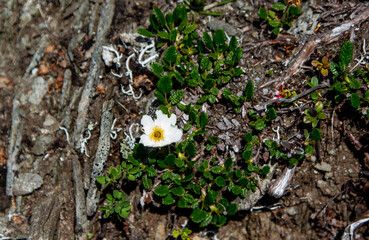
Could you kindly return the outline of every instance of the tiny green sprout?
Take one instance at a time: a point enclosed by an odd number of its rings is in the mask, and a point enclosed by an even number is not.
[[[266,73],[266,76],[271,77],[272,76],[274,72],[272,70],[268,70]]]
[[[329,76],[328,75],[329,71],[328,71],[330,64],[327,57],[325,56],[324,56],[321,61],[320,63],[318,60],[314,60],[310,63],[315,67],[316,67],[316,69],[320,71],[323,77]]]

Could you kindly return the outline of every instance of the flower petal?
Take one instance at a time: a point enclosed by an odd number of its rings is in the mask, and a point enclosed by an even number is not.
[[[176,122],[176,115],[175,114],[171,114],[170,118],[169,119],[169,124],[173,126],[175,126]]]
[[[149,147],[153,147],[152,145],[153,141],[151,141],[148,135],[144,134],[142,136],[141,134],[140,140],[140,144],[141,142],[144,146]]]
[[[168,118],[161,110],[158,110],[156,111],[157,121],[167,120]]]
[[[141,120],[141,124],[143,127],[143,131],[144,129],[145,134],[149,134],[152,130],[155,125],[154,126],[154,122],[152,118],[148,115],[144,115]]]

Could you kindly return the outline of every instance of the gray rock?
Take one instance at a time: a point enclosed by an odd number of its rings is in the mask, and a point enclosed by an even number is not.
[[[27,173],[23,174],[19,174],[18,178],[14,178],[13,194],[16,195],[24,195],[32,193],[36,189],[40,188],[43,183],[43,180],[40,175],[32,173]]]
[[[239,127],[241,127],[240,123],[237,121],[239,120],[233,119],[231,120],[234,126],[238,128]]]
[[[48,135],[43,135],[38,138],[35,143],[31,150],[33,154],[38,155],[43,155],[52,143],[53,143],[54,139],[52,136]]]
[[[291,28],[287,31],[289,34],[296,35],[309,35],[313,34],[317,26],[319,17],[320,17],[320,14],[313,14],[313,10],[309,7],[309,3],[307,3],[303,6],[302,10],[303,14],[299,16],[297,20],[293,22],[293,24]]]
[[[227,127],[224,122],[218,122],[216,125],[219,129],[224,131],[227,130]]]
[[[47,92],[48,88],[48,85],[46,81],[41,77],[36,77],[33,81],[30,94],[28,96],[28,100],[31,104],[36,105],[40,104],[41,101],[43,97]]]
[[[230,129],[234,126],[233,125],[226,117],[223,117],[223,120],[227,128],[228,129]]]
[[[229,36],[233,36],[237,34],[237,30],[231,25],[225,22],[218,20],[214,19],[214,20],[208,23],[208,27],[212,30],[214,31],[218,29],[221,29],[225,31]]]
[[[333,196],[334,194],[334,192],[330,189],[333,189],[329,186],[328,182],[322,180],[318,180],[317,185],[318,188],[322,191],[323,195],[329,196]]]
[[[293,207],[289,208],[287,208],[287,214],[291,216],[293,216],[297,214],[296,209]]]
[[[242,9],[244,6],[245,5],[243,1],[239,0],[238,0],[235,2],[235,6],[240,9]]]
[[[325,162],[320,162],[322,163],[318,163],[314,165],[314,168],[320,171],[326,172],[330,172],[332,170],[332,166]]]
[[[43,128],[45,129],[42,129],[47,131],[45,132],[49,132],[52,133],[58,130],[59,129],[59,125],[57,120],[55,119],[57,118],[55,118],[49,114],[48,114],[45,119],[44,123],[43,124]]]

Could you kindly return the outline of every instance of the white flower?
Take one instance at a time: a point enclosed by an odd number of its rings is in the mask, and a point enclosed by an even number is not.
[[[169,119],[162,111],[158,110],[156,113],[157,119],[153,120],[150,116],[144,115],[141,120],[141,124],[143,125],[143,129],[144,133],[141,137],[140,141],[144,146],[151,147],[161,147],[166,146],[172,143],[177,142],[181,139],[183,134],[182,130],[177,128],[176,123],[176,117],[173,113]]]

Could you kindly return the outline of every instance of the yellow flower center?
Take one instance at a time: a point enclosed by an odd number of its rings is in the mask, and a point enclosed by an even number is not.
[[[150,135],[150,139],[156,142],[163,140],[164,140],[164,130],[161,128],[157,126],[156,125],[153,129],[152,133]]]

